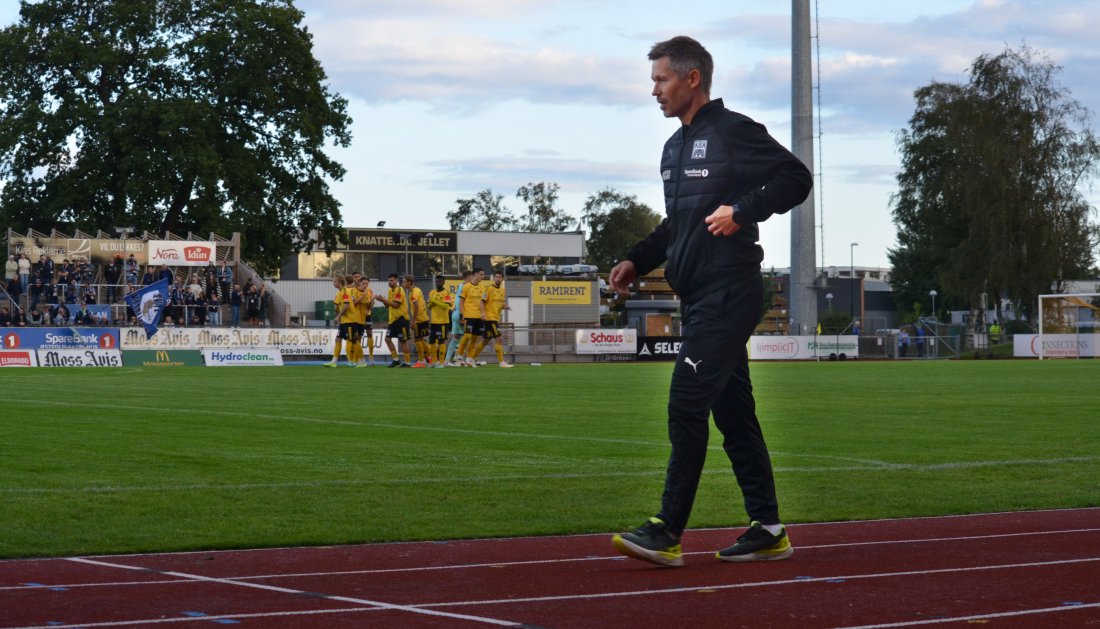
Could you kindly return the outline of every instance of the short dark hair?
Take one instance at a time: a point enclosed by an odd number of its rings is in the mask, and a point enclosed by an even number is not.
[[[479,267],[474,267],[472,273],[476,275],[479,272],[483,272],[483,268]]]
[[[698,70],[700,74],[700,88],[704,94],[709,95],[711,86],[714,65],[712,56],[698,41],[686,36],[677,36],[665,41],[654,43],[648,54],[648,59],[652,61],[668,56],[671,69],[682,79],[692,70]]]
[[[392,273],[388,275],[388,279],[399,279],[399,275],[396,273]]]

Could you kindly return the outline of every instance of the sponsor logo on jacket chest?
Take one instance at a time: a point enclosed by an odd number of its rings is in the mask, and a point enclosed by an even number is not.
[[[709,176],[709,169],[699,169],[696,168],[692,169],[684,169],[684,176],[688,178],[705,178]]]
[[[693,146],[691,157],[693,160],[706,158],[707,146],[707,140],[695,140]]]

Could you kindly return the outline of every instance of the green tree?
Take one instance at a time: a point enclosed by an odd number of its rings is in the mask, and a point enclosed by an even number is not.
[[[558,192],[560,186],[556,183],[537,182],[528,184],[519,188],[515,197],[522,199],[528,205],[528,214],[520,220],[520,229],[527,232],[538,233],[554,233],[564,231],[576,220],[563,211],[557,208]]]
[[[492,188],[486,188],[476,194],[473,198],[456,200],[457,209],[446,214],[451,229],[458,230],[483,231],[507,231],[515,229],[517,223],[510,210],[503,205],[503,195],[493,193]]]
[[[636,196],[623,194],[610,187],[588,197],[584,205],[582,216],[589,229],[586,261],[596,266],[603,272],[608,272],[627,252],[629,248],[653,231],[663,218],[646,205],[638,201]]]
[[[15,228],[96,230],[122,224],[152,231],[242,233],[243,256],[264,273],[277,269],[288,255],[319,242],[330,252],[344,237],[339,204],[330,193],[329,182],[343,178],[344,168],[325,154],[326,145],[348,146],[350,138],[346,101],[326,87],[326,75],[312,52],[312,37],[301,23],[304,16],[290,0],[46,0],[21,3],[19,21],[0,31],[0,176],[5,184],[0,201],[0,220]]]
[[[894,221],[898,228],[898,246],[890,252],[897,303],[927,303],[929,290],[936,289],[941,296],[937,306],[975,308],[984,292],[998,308],[1003,295],[1031,318],[1037,294],[1049,292],[1063,280],[1087,276],[1100,231],[1088,221],[1091,209],[1081,191],[1082,184],[1095,175],[1100,146],[1088,124],[1090,113],[1056,83],[1057,67],[1025,47],[994,56],[982,55],[970,66],[968,84],[933,83],[916,91],[917,108],[907,128],[898,135],[903,167],[898,176],[899,189],[892,200]]]

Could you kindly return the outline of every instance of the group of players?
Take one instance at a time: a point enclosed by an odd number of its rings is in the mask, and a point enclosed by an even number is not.
[[[389,274],[387,295],[375,295],[369,286],[369,279],[358,272],[345,276],[334,276],[336,319],[339,323],[332,361],[323,365],[334,368],[345,349],[349,367],[374,366],[373,330],[371,313],[375,300],[385,305],[388,313],[386,343],[392,358],[389,368],[477,367],[479,355],[489,343],[493,344],[499,366],[506,369],[514,366],[504,361],[502,338],[499,327],[502,312],[509,309],[501,272],[494,273],[491,282],[484,282],[485,272],[480,267],[464,273],[462,282],[453,296],[444,276],[437,276],[426,300],[410,274],[401,279],[397,274]],[[418,362],[411,362],[414,344]]]

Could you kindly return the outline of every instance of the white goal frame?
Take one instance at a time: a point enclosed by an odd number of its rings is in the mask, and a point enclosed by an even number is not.
[[[1038,332],[1037,336],[1038,344],[1037,353],[1040,360],[1049,357],[1065,358],[1100,357],[1100,327],[1095,327],[1092,333],[1082,333],[1075,317],[1073,322],[1074,332],[1070,334],[1063,333],[1053,334],[1044,332],[1044,299],[1064,298],[1093,299],[1100,298],[1100,293],[1074,293],[1072,294],[1043,294],[1038,296],[1038,309],[1037,314]],[[1058,351],[1047,352],[1048,342],[1063,344],[1063,348],[1053,348]],[[1094,317],[1094,321],[1100,322],[1100,317]]]

